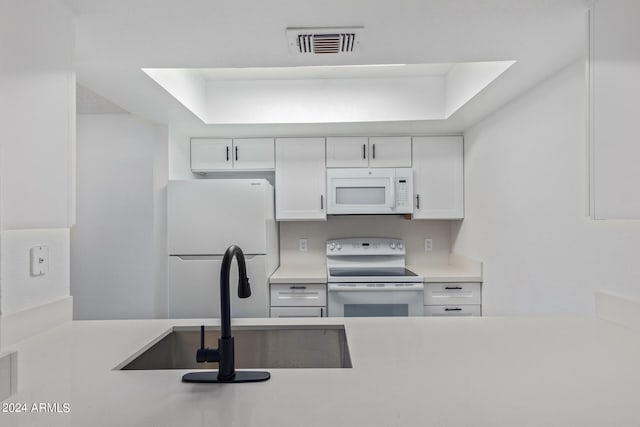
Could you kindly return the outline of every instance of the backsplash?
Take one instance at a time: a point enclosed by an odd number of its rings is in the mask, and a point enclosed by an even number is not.
[[[448,264],[451,245],[451,221],[421,220],[408,220],[401,216],[389,215],[368,215],[364,216],[329,216],[327,222],[280,222],[280,259],[281,265],[299,264],[316,264],[325,262],[325,244],[328,239],[354,237],[381,237],[400,238],[404,240],[407,252],[406,259],[407,264],[432,265]],[[433,251],[425,252],[425,238],[431,238],[433,243]],[[299,251],[299,239],[307,239],[307,252]]]

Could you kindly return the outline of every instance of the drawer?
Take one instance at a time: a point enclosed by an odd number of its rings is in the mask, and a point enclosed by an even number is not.
[[[326,288],[326,284],[271,284],[270,301],[272,307],[283,307],[326,306],[327,301]]]
[[[424,305],[440,305],[481,304],[481,283],[426,283],[424,293]]]
[[[326,307],[272,307],[270,311],[270,317],[275,318],[315,317],[326,317]]]
[[[425,316],[481,316],[481,305],[457,305],[435,306],[425,306]]]

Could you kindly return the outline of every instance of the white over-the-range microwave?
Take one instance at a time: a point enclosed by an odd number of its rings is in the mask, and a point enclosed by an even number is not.
[[[336,168],[327,170],[327,191],[328,197],[327,214],[405,214],[413,212],[413,168]]]

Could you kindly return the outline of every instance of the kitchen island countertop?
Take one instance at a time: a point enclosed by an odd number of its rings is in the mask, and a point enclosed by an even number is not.
[[[483,317],[479,318],[400,318],[236,319],[234,325],[344,324],[353,365],[350,369],[271,369],[271,381],[249,384],[187,384],[180,382],[185,370],[146,371],[117,371],[112,369],[173,326],[219,323],[215,320],[157,320],[73,321],[2,350],[18,350],[19,392],[2,403],[25,403],[29,409],[37,402],[68,404],[69,413],[0,413],[0,425],[5,426],[337,426],[583,426],[638,426],[637,392],[640,388],[640,333],[606,321],[593,318],[569,318]]]

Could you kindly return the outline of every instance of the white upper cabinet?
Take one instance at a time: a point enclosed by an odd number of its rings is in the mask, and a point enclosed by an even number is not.
[[[331,168],[336,167],[369,167],[369,137],[326,137],[326,146],[327,162],[326,166]]]
[[[275,144],[276,161],[275,165],[276,215],[276,220],[326,220],[326,173],[325,150],[325,138],[277,138]]]
[[[407,136],[400,137],[369,137],[369,167],[412,167],[412,150],[411,137]]]
[[[331,168],[336,167],[411,167],[411,137],[327,137],[327,167]]]
[[[196,172],[206,172],[232,170],[265,170],[274,168],[274,138],[247,138],[233,139],[207,138],[191,138],[191,171]]]
[[[199,138],[191,139],[191,168],[193,172],[202,172],[214,170],[227,170],[232,169],[233,165],[231,154],[232,144],[232,139]]]
[[[447,136],[445,137],[413,137],[414,202],[414,219],[462,219],[464,215],[464,183],[463,160],[463,136]]]
[[[234,168],[238,169],[250,169],[254,170],[259,169],[274,169],[275,165],[274,150],[274,138],[243,138],[241,139],[233,139],[233,154]]]

